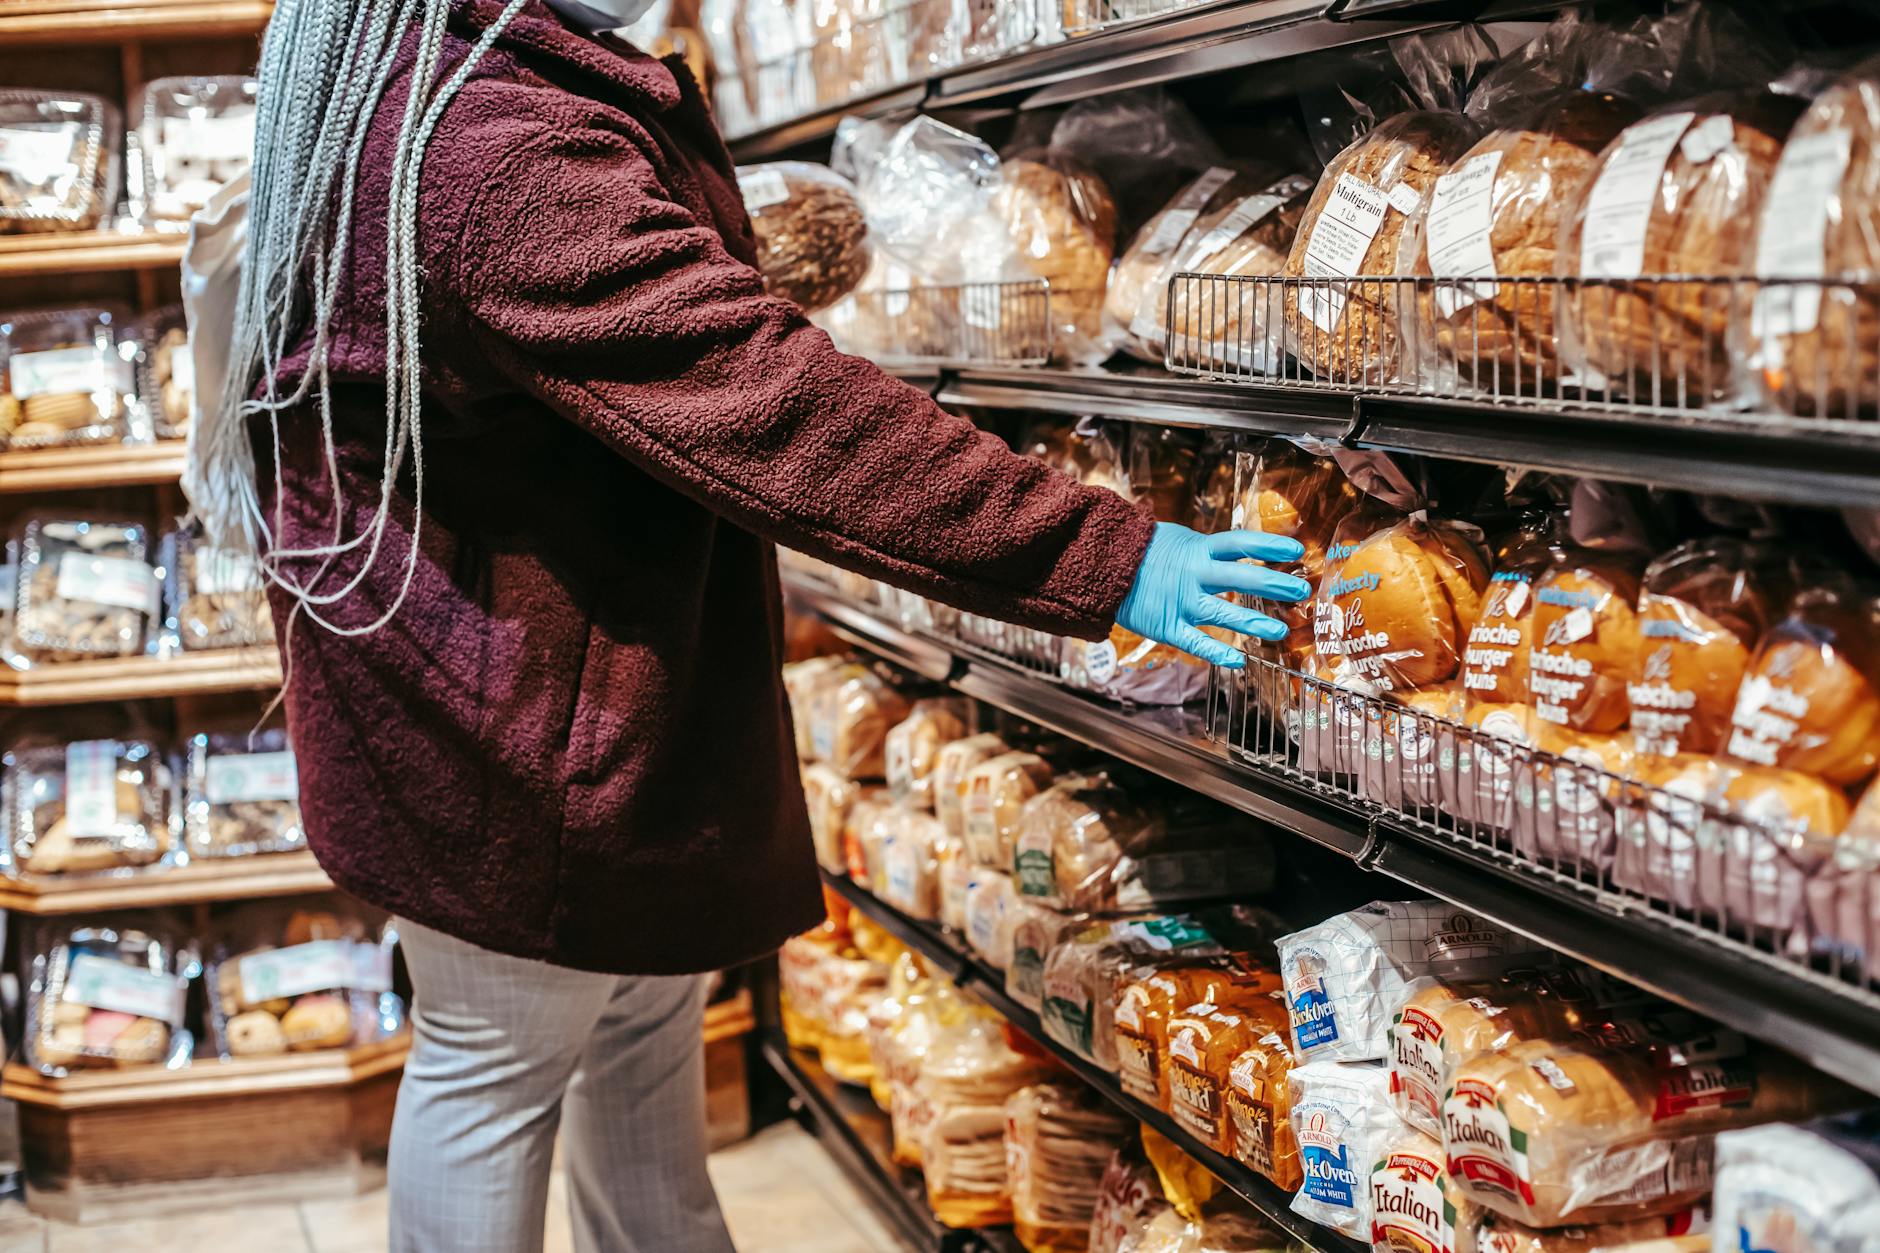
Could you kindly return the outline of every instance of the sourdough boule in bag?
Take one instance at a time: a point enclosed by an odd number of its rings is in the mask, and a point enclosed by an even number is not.
[[[1314,181],[1296,173],[1255,189],[1203,215],[1147,292],[1131,325],[1132,338],[1153,352],[1153,359],[1185,368],[1223,368],[1237,372],[1277,373],[1283,357],[1281,292],[1279,283],[1220,284],[1176,277],[1185,273],[1253,279],[1280,275],[1304,215]]]

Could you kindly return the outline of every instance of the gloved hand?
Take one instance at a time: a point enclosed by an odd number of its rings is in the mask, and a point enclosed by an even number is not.
[[[1223,600],[1216,592],[1241,592],[1269,600],[1300,601],[1312,593],[1311,585],[1303,579],[1259,566],[1241,564],[1243,557],[1264,561],[1291,561],[1303,556],[1303,546],[1292,538],[1239,530],[1205,536],[1178,524],[1158,523],[1135,580],[1116,615],[1119,626],[1226,668],[1244,668],[1244,655],[1197,629],[1203,624],[1270,641],[1284,639],[1289,629],[1278,620]]]

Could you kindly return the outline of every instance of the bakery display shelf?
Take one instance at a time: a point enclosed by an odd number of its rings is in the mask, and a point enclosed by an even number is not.
[[[704,1016],[703,1036],[707,1045],[749,1034],[757,1028],[754,1004],[750,991],[746,988],[740,990],[730,998],[707,1005]]]
[[[249,648],[187,652],[167,657],[140,656],[46,665],[26,671],[0,667],[0,706],[30,707],[202,695],[279,687],[282,679],[278,653],[272,645]]]
[[[1266,1218],[1305,1247],[1333,1253],[1350,1253],[1368,1247],[1290,1212],[1290,1194],[1252,1170],[1202,1144],[1164,1112],[1125,1093],[1114,1076],[1046,1035],[1036,1013],[1006,995],[1003,973],[964,952],[958,941],[937,925],[913,919],[879,899],[849,878],[823,871],[824,882],[866,916],[943,970],[958,970],[951,977],[1055,1057],[1112,1104],[1180,1145]]]
[[[106,231],[54,233],[0,237],[0,279],[49,275],[177,268],[183,259],[188,237],[182,233],[121,233]],[[0,17],[0,49],[7,43],[5,19]],[[82,26],[90,23],[69,17],[58,19],[67,25]]]
[[[308,850],[246,857],[198,860],[181,866],[110,874],[50,876],[23,875],[0,879],[0,908],[33,915],[57,915],[192,904],[324,892],[334,887]]]
[[[823,107],[771,124],[760,126],[728,138],[728,144],[736,161],[743,163],[768,160],[802,147],[830,139],[842,118],[853,115],[881,117],[918,109],[927,94],[923,83],[913,83],[856,98],[838,105]]]
[[[1120,707],[1038,679],[1013,666],[958,654],[948,684],[961,693],[1082,743],[1352,858],[1356,863],[1529,936],[1544,945],[1790,1051],[1833,1076],[1880,1094],[1880,997],[1869,988],[1831,978],[1775,953],[1759,951],[1692,921],[1537,867],[1436,823],[1418,821],[1312,780],[1230,753],[1208,738],[1207,718],[1197,711]],[[847,641],[883,656],[939,645],[927,636],[918,638],[852,607],[848,614],[822,616]],[[840,596],[794,575],[787,584],[793,603],[814,614]]]
[[[892,1133],[888,1118],[863,1089],[844,1086],[823,1070],[814,1054],[790,1048],[778,1033],[766,1033],[761,1048],[765,1061],[783,1081],[824,1146],[909,1249],[935,1253],[1000,1253],[1017,1245],[997,1242],[1000,1234],[950,1229],[939,1223],[928,1206],[924,1182],[918,1170],[897,1165],[892,1161]]]
[[[164,440],[146,444],[109,444],[0,451],[0,494],[11,494],[154,484],[176,482],[182,474],[185,458],[185,440]]]
[[[0,48],[33,45],[73,45],[122,42],[258,36],[273,13],[273,0],[147,0],[143,3],[104,4],[94,0],[19,0],[0,8]]]
[[[408,1033],[349,1049],[322,1050],[276,1057],[221,1060],[211,1058],[174,1070],[153,1067],[81,1071],[62,1077],[50,1077],[20,1062],[8,1063],[0,1074],[0,1096],[23,1104],[61,1110],[75,1110],[159,1104],[187,1100],[249,1096],[301,1090],[352,1086],[402,1069],[411,1043]]]
[[[1726,483],[1733,494],[1812,505],[1880,507],[1880,428],[1870,423],[1691,415],[1634,415],[1572,408],[1520,408],[1474,400],[1410,396],[1276,382],[1233,382],[1176,376],[1146,367],[1077,370],[961,366],[930,372],[894,370],[947,405],[1030,410],[1076,416],[1091,414],[1159,424],[1237,431],[1256,436],[1309,437],[1377,449],[1494,464],[1513,464],[1573,474],[1709,493]]]

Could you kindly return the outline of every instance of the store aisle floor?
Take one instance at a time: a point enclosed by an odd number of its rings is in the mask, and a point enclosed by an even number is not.
[[[876,1220],[867,1203],[808,1134],[792,1123],[781,1123],[712,1156],[711,1169],[739,1253],[891,1253],[901,1246]],[[337,1253],[377,1253],[385,1248],[386,1196],[382,1190],[364,1197],[302,1204],[237,1208],[194,1216],[84,1227],[42,1223],[15,1200],[0,1204],[0,1253],[120,1253],[127,1249],[161,1253]],[[546,1235],[546,1253],[571,1253],[563,1178],[558,1171],[552,1187]]]

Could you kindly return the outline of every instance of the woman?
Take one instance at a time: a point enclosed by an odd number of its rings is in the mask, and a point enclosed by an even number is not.
[[[1273,639],[1284,628],[1209,593],[1299,597],[1305,584],[1238,561],[1296,557],[1292,541],[1156,527],[1118,497],[1047,472],[863,361],[843,356],[789,304],[764,296],[733,170],[697,86],[682,67],[591,36],[589,26],[630,21],[641,5],[590,1],[555,12],[539,0],[281,0],[265,45],[248,239],[224,411],[198,424],[191,493],[213,535],[262,553],[288,674],[286,697],[312,846],[339,886],[398,915],[416,992],[416,1033],[391,1139],[392,1247],[405,1251],[538,1248],[556,1130],[566,1145],[577,1248],[674,1252],[730,1248],[704,1168],[699,973],[763,955],[820,918],[820,898],[780,681],[780,608],[772,545],[778,542],[986,615],[1093,639],[1115,622],[1230,665],[1240,658],[1196,629],[1210,623]]]

